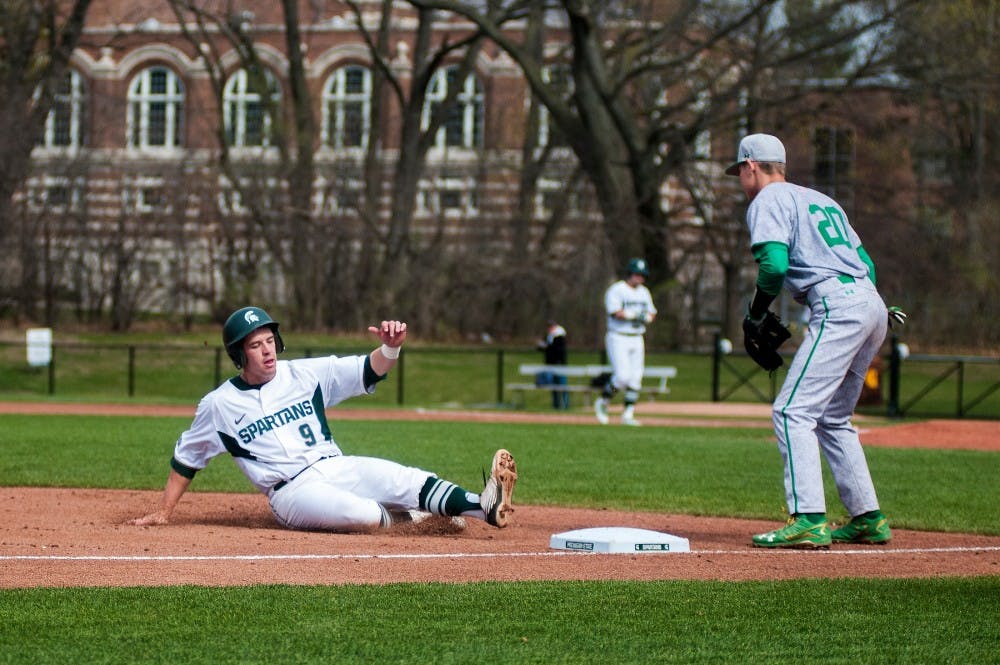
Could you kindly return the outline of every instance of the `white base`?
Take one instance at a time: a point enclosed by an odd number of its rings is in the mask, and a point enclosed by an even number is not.
[[[553,534],[550,539],[550,548],[575,551],[601,553],[644,553],[689,552],[690,548],[688,539],[665,533],[650,530],[624,527],[598,527]]]

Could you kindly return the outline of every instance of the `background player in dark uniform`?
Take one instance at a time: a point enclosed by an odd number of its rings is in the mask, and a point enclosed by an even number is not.
[[[554,320],[548,320],[546,335],[538,344],[538,348],[543,351],[545,365],[566,365],[568,361],[567,336],[566,330]],[[553,390],[552,395],[552,404],[554,409],[560,410],[569,408],[569,392],[565,391]],[[565,375],[546,371],[546,376],[536,378],[543,383],[564,385],[567,381]]]

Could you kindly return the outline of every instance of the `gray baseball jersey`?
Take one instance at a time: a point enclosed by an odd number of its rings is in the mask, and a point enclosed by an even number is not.
[[[860,239],[849,223],[845,212],[834,200],[820,192],[786,182],[771,183],[759,192],[748,208],[747,218],[752,246],[767,242],[779,242],[789,247],[789,264],[785,284],[796,301],[803,303],[810,288],[828,278],[845,275],[860,279],[868,275],[868,268],[856,250],[862,245]]]

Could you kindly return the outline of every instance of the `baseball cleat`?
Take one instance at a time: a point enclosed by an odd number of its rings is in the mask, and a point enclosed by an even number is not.
[[[594,401],[594,407],[595,415],[600,424],[604,425],[608,424],[609,420],[607,408],[608,404],[607,398],[600,397]]]
[[[641,426],[641,423],[633,417],[629,416],[622,416],[621,421],[621,425],[632,426]]]
[[[831,535],[832,541],[839,543],[880,544],[884,544],[890,541],[892,536],[886,517],[879,511],[873,516],[867,517],[860,515],[853,518],[846,524],[834,530]]]
[[[797,549],[828,549],[831,543],[831,535],[826,521],[816,524],[801,516],[797,517],[793,515],[788,520],[786,526],[776,530],[752,536],[752,542],[755,547]]]
[[[480,495],[480,504],[486,516],[486,522],[500,529],[508,525],[510,515],[514,510],[511,501],[514,488],[518,476],[514,459],[506,449],[498,449],[494,455],[490,475],[486,478],[484,488]]]

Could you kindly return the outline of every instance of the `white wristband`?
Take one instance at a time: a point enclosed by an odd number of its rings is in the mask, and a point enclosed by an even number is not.
[[[400,353],[400,347],[391,347],[383,343],[380,350],[383,356],[387,359],[397,359]]]

